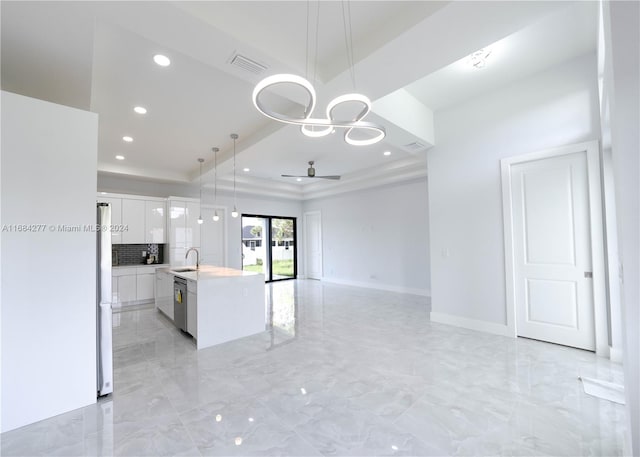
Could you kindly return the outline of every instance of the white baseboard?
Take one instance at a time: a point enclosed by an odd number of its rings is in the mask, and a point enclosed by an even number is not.
[[[325,282],[343,285],[381,290],[423,296],[430,297],[431,293],[429,289],[410,288],[385,284],[374,282],[354,281],[324,276],[321,280]]]
[[[610,346],[609,349],[609,357],[611,361],[618,363],[622,363],[623,361],[623,352],[621,349]]]
[[[514,337],[513,336],[506,325],[466,318],[459,316],[444,313],[434,312],[430,312],[430,320],[433,322],[474,330],[497,335]]]

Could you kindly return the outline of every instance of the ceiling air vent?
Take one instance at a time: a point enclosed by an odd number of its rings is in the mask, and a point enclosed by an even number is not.
[[[253,60],[239,54],[234,54],[229,63],[234,66],[246,71],[250,72],[254,74],[260,74],[265,71],[267,67]]]
[[[410,152],[415,152],[420,151],[426,148],[426,145],[420,142],[416,141],[411,143],[410,143],[403,146],[404,149]]]

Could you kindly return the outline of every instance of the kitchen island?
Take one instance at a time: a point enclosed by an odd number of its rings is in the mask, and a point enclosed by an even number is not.
[[[185,267],[171,267],[159,269],[156,274],[156,307],[168,317],[174,321],[174,290],[173,285],[175,276],[187,280],[187,295],[186,299],[187,317],[186,331],[195,338],[197,349],[201,349],[265,331],[266,317],[264,275],[230,268],[207,265],[200,265],[198,269]]]

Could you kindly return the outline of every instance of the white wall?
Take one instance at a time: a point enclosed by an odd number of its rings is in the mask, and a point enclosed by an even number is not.
[[[321,211],[323,244],[323,279],[341,283],[428,295],[430,290],[429,243],[428,239],[429,227],[427,196],[427,178],[415,181],[364,190],[306,202],[303,211]]]
[[[624,326],[624,360],[626,407],[629,430],[626,454],[640,456],[640,269],[639,265],[640,251],[640,186],[639,182],[640,170],[640,106],[640,4],[636,2],[604,2],[604,48],[605,70],[603,83],[610,103],[611,145],[616,191],[616,201],[619,249],[622,309]]]
[[[506,326],[506,308],[502,210],[501,203],[500,159],[530,152],[599,138],[598,96],[596,74],[596,56],[587,55],[468,101],[464,104],[435,113],[436,146],[428,151],[432,284],[432,316],[449,323],[485,329],[487,323],[494,328]]]
[[[199,198],[199,189],[197,185],[178,183],[165,183],[104,175],[98,175],[98,191],[103,191],[161,197],[175,196],[180,197]],[[302,250],[302,202],[295,200],[286,200],[238,193],[236,202],[238,211],[242,214],[281,216],[297,218],[298,244],[298,269],[304,264]],[[234,203],[233,196],[225,192],[218,191],[217,205],[227,207],[227,247],[228,267],[242,269],[241,217],[235,219],[230,216]],[[202,196],[203,204],[213,205],[214,197],[211,189],[204,189]]]
[[[90,113],[2,91],[1,100],[2,160],[1,203],[3,224],[45,224],[44,230],[29,232],[2,231],[2,271],[2,388],[1,395],[3,432],[96,402],[96,237],[94,232],[66,233],[57,230],[57,224],[95,224],[96,216],[95,196],[97,156],[97,115]]]

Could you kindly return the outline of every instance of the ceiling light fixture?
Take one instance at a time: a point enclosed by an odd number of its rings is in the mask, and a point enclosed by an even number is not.
[[[147,113],[147,109],[143,107],[139,106],[135,106],[137,107],[134,107],[134,111],[139,114],[145,114]]]
[[[245,168],[247,167],[243,168],[243,171],[246,172],[250,172],[250,168]]]
[[[492,51],[489,49],[483,48],[473,53],[468,56],[468,64],[477,69],[481,69],[486,66],[486,62],[490,55]]]
[[[391,155],[391,151],[386,151],[382,154],[385,156],[389,156]]]
[[[264,115],[279,122],[301,126],[301,132],[305,135],[311,137],[322,137],[333,133],[337,127],[345,129],[344,140],[348,144],[356,146],[362,146],[374,144],[382,140],[386,134],[384,127],[378,124],[361,120],[371,111],[371,100],[364,95],[356,93],[352,32],[349,2],[346,2],[348,8],[346,11],[344,0],[342,6],[343,20],[346,51],[354,92],[336,97],[327,105],[325,113],[326,118],[312,118],[316,103],[316,92],[309,80],[297,75],[289,74],[276,74],[263,79],[255,86],[252,96],[254,107]],[[309,101],[301,117],[294,117],[272,110],[260,100],[261,93],[268,88],[280,84],[294,85],[302,88],[308,96]],[[334,109],[344,103],[358,103],[362,105],[362,110],[352,120],[342,120],[334,119]],[[352,138],[353,130],[365,130],[374,134],[371,138],[361,139]],[[309,45],[308,41],[309,31],[309,3],[307,3],[307,43],[306,50],[308,63]],[[317,45],[318,26],[316,24],[316,49]],[[319,2],[318,4],[318,18],[319,16]]]
[[[198,224],[203,224],[202,213],[202,165],[204,161],[204,159],[202,158],[198,158],[199,165],[200,171],[199,175],[200,185],[200,198],[199,202],[200,208],[200,213],[198,218],[197,221]]]
[[[126,142],[130,142],[129,143],[133,141],[133,138],[130,136],[123,136],[122,140]]]
[[[125,158],[125,157],[121,155],[117,155],[114,157],[118,160],[124,160]]]
[[[296,180],[297,182],[301,182],[302,180],[302,178],[297,178]]]
[[[214,206],[217,206],[217,154],[219,150],[219,148],[215,147],[211,149],[214,153]],[[214,222],[218,222],[220,218],[218,214],[217,207],[214,211],[213,220]]]
[[[230,136],[233,140],[233,182],[234,202],[234,206],[231,215],[233,218],[237,218],[239,214],[237,210],[236,201],[236,140],[238,139],[238,135],[233,132]]]
[[[157,54],[153,56],[153,59],[156,64],[160,66],[165,67],[169,66],[171,62],[169,58],[168,57],[161,54]]]

